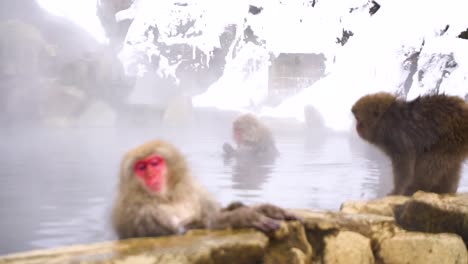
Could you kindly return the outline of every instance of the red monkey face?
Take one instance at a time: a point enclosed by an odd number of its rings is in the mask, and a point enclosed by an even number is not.
[[[134,166],[134,171],[135,175],[143,181],[148,189],[154,192],[161,192],[165,186],[166,178],[166,171],[167,169],[165,161],[161,156],[157,155],[151,155],[136,162]]]
[[[237,144],[241,144],[243,140],[242,141],[243,136],[243,132],[241,128],[235,127],[233,130],[234,139]]]

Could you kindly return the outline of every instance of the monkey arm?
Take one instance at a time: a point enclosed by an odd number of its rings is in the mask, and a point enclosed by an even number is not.
[[[269,217],[274,219],[285,220],[300,220],[298,217],[284,209],[275,205],[267,203],[262,204],[251,207],[255,210]]]
[[[231,202],[229,205],[222,209],[224,211],[231,211],[241,207],[247,206],[246,205],[239,201],[233,201],[235,202]]]
[[[236,150],[228,143],[224,143],[223,146],[223,152],[225,153],[223,153],[225,157],[229,158],[235,156],[236,152]]]
[[[388,194],[393,195],[403,195],[408,185],[412,182],[414,178],[415,162],[415,155],[395,155],[395,154],[391,157],[392,161],[393,172],[394,184],[394,189]]]
[[[197,219],[187,225],[188,228],[200,228],[202,227],[212,229],[241,228],[256,228],[264,232],[269,232],[279,228],[279,221],[271,218],[239,202],[231,203],[226,209],[222,209],[219,203],[214,200],[204,189],[198,189],[199,194],[198,197],[200,205],[201,211],[200,219]]]
[[[285,220],[301,220],[293,214],[290,213],[286,210],[280,207],[267,203],[262,203],[264,204],[255,205],[251,207],[254,210],[264,215],[274,219]],[[230,203],[227,207],[222,209],[224,211],[231,211],[244,207],[248,207],[248,206],[239,201],[235,201],[235,202]]]
[[[268,217],[253,209],[249,207],[242,207],[229,211],[219,211],[212,215],[209,222],[208,228],[215,229],[238,228],[255,228],[264,232],[272,232],[280,227],[280,222],[277,220]]]

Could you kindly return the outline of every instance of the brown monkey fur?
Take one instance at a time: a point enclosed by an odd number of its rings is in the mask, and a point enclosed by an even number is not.
[[[262,158],[266,158],[269,159],[277,157],[279,154],[271,130],[262,122],[253,115],[251,114],[243,114],[237,118],[233,123],[233,135],[237,145],[237,149],[236,149],[226,142],[223,146],[225,156],[230,157]]]
[[[389,194],[400,195],[410,195],[419,190],[440,193],[456,193],[458,186],[463,162],[468,153],[468,107],[462,98],[442,94],[421,96],[411,101],[400,99],[389,93],[381,92],[364,96],[355,103],[352,110],[357,122],[356,129],[361,138],[375,145],[385,152],[391,159],[394,178],[394,190]]]
[[[186,161],[182,154],[172,145],[166,141],[155,140],[146,143],[128,152],[124,157],[121,163],[118,193],[113,212],[113,226],[115,231],[120,239],[135,237],[157,236],[184,233],[187,229],[196,228],[210,228],[214,229],[252,227],[265,232],[270,232],[279,228],[279,220],[295,220],[296,217],[282,209],[273,205],[265,204],[249,207],[237,202],[232,208],[223,210],[217,202],[200,186],[195,183],[192,177]],[[159,155],[165,160],[167,166],[165,187],[156,193],[149,191],[141,180],[134,175],[134,166],[137,161],[154,154]]]

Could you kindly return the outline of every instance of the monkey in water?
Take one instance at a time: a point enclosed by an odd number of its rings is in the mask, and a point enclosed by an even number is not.
[[[229,143],[224,143],[223,146],[224,156],[227,158],[237,157],[235,158],[257,158],[270,160],[276,158],[279,154],[271,130],[263,123],[251,114],[243,114],[236,119],[233,123],[232,131],[234,140],[236,142],[237,148],[232,147]]]
[[[279,228],[281,220],[297,220],[295,216],[280,208],[270,204],[262,204],[255,206],[246,206],[240,203],[235,203],[224,209],[200,186],[195,183],[184,157],[172,144],[159,140],[155,140],[146,143],[128,152],[121,161],[119,189],[113,211],[113,227],[119,238],[144,237],[177,234],[182,234],[189,229],[196,228],[222,229],[227,228],[245,228],[252,227],[267,233]]]
[[[394,183],[394,188],[390,195],[410,195],[419,190],[437,193],[456,193],[458,186],[463,162],[468,153],[468,107],[462,98],[441,94],[420,96],[412,101],[406,101],[386,92],[382,92],[363,96],[353,105],[351,110],[356,120],[356,130],[360,137],[378,147],[390,157],[392,164]]]

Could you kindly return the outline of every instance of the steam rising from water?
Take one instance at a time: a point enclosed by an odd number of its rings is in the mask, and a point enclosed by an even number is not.
[[[158,23],[164,30],[163,41],[187,43],[208,53],[220,45],[218,37],[226,24],[234,24],[243,29],[249,26],[266,44],[261,46],[242,45],[234,57],[231,48],[223,76],[203,93],[193,98],[194,106],[216,107],[210,110],[196,109],[190,122],[177,123],[174,127],[161,125],[162,115],[158,110],[129,106],[119,102],[113,103],[124,121],[113,127],[97,127],[117,115],[100,101],[93,102],[95,112],[88,109],[87,116],[95,118],[94,123],[71,123],[62,119],[54,120],[53,127],[22,125],[4,127],[0,128],[2,157],[0,161],[0,253],[97,241],[115,238],[110,230],[109,214],[116,187],[119,161],[124,152],[144,141],[158,137],[173,141],[187,157],[196,178],[224,204],[236,199],[251,203],[265,201],[288,207],[304,207],[337,209],[344,200],[380,197],[391,188],[389,162],[382,154],[351,135],[327,132],[316,137],[309,135],[300,124],[277,121],[274,130],[281,156],[275,165],[265,166],[224,163],[221,157],[221,143],[230,140],[231,120],[238,112],[218,110],[255,111],[263,116],[293,118],[303,122],[304,105],[311,104],[322,114],[327,126],[336,130],[348,130],[351,122],[349,111],[350,105],[362,94],[379,90],[397,91],[409,73],[402,63],[407,53],[420,50],[423,39],[422,61],[430,61],[432,53],[453,54],[458,64],[441,85],[441,91],[462,95],[466,92],[468,56],[465,41],[453,37],[467,26],[463,1],[440,2],[436,1],[379,1],[383,7],[372,19],[364,7],[349,13],[350,8],[365,6],[368,0],[338,1],[322,1],[314,8],[305,8],[310,1],[261,1],[190,1],[190,9],[178,16],[170,12],[173,1],[135,0],[131,9],[118,14],[119,19],[134,18],[121,54],[124,64],[128,65],[139,54],[157,54],[151,38],[142,35],[150,24]],[[326,76],[294,97],[288,98],[277,107],[266,107],[262,103],[267,93],[267,70],[269,55],[282,52],[304,52],[323,53],[327,59]],[[84,28],[100,42],[106,43],[96,18],[94,1],[62,1],[40,0],[41,6],[55,14],[68,18]],[[111,100],[112,96],[123,92],[114,86],[100,85],[86,92],[66,84],[56,98],[44,104],[53,108],[61,103],[73,118],[75,111],[83,111],[78,103],[93,97]],[[54,79],[41,80],[20,76],[20,83],[7,103],[22,110],[47,94],[47,83],[56,83]],[[203,33],[192,38],[170,38],[170,32],[178,21],[202,14],[194,30]],[[427,91],[442,71],[434,67],[421,83],[415,76],[408,98]],[[335,43],[343,29],[352,30],[355,34],[344,47]],[[262,6],[263,10],[258,16],[246,15],[248,4]],[[169,65],[166,57],[158,74],[174,74],[174,65]],[[468,191],[468,180],[465,172],[459,191]],[[66,39],[72,39],[68,29],[57,34]],[[450,26],[444,36],[439,33],[448,22]],[[82,42],[71,45],[82,52]],[[70,48],[62,53],[79,56]],[[111,85],[121,84],[125,80],[119,80]],[[79,59],[78,70],[83,65]]]
[[[84,29],[95,38],[98,42],[103,43],[107,43],[107,39],[105,35],[104,31],[96,15],[97,0],[81,0],[77,1],[73,0],[36,0],[39,5],[44,9],[54,15],[60,16],[72,21]]]

